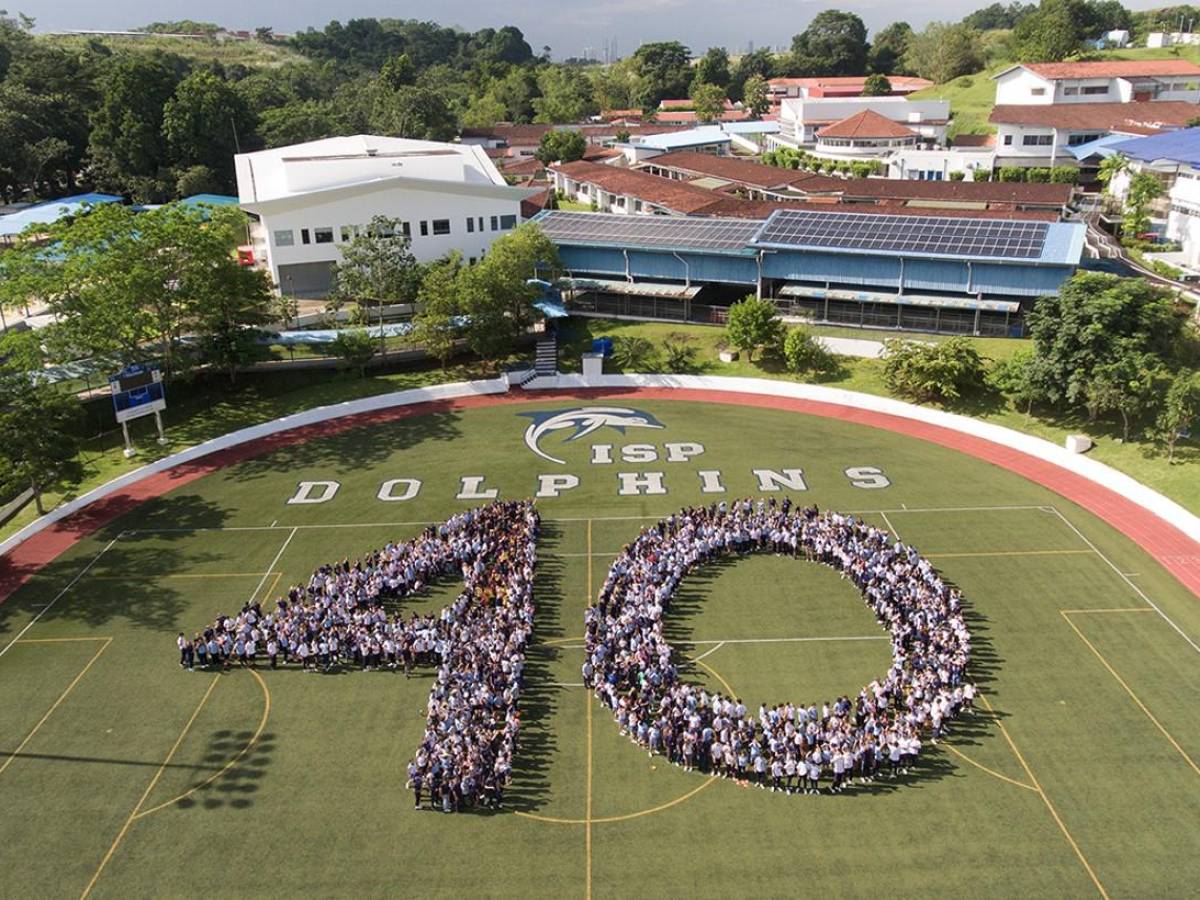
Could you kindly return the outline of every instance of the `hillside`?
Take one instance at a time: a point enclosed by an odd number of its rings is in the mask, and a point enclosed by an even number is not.
[[[167,52],[194,62],[216,61],[224,65],[242,65],[248,67],[276,67],[286,63],[304,61],[302,57],[285,44],[266,43],[254,40],[242,41],[220,41],[204,38],[140,37],[43,34],[37,36],[37,40],[53,44],[61,49],[82,48],[89,44],[98,44],[113,51],[130,52]]]
[[[1011,61],[1001,61],[980,72],[964,76],[910,95],[912,99],[944,99],[950,101],[953,120],[949,135],[990,133],[995,130],[987,122],[994,102],[995,86],[991,77],[1013,64]],[[1145,60],[1181,58],[1200,64],[1200,47],[1183,47],[1179,48],[1142,48],[1108,51],[1078,58],[1091,60],[1110,59]]]

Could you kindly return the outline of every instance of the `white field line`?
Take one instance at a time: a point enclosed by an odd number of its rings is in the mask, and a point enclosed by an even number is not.
[[[725,645],[725,642],[720,642],[698,656],[691,659],[690,663],[698,663],[702,660],[718,650]]]
[[[297,528],[293,528],[270,564],[267,568],[254,591],[250,596],[251,601],[257,598],[259,593],[274,570],[275,566],[279,561],[297,532]]]
[[[398,526],[426,526],[436,523],[434,518],[421,520],[401,521],[307,524],[290,525],[274,523],[270,525],[202,527],[192,528],[159,528],[129,529],[122,534],[228,532],[296,529],[307,530],[365,528],[378,528]],[[942,513],[988,511],[1033,510],[1052,512],[1054,508],[1041,505],[998,505],[992,506],[934,507],[921,508],[867,509],[836,510],[843,513],[859,515],[871,513],[887,514],[908,513]],[[627,516],[572,517],[543,516],[544,521],[567,523],[584,523],[590,521],[655,521],[666,518],[680,510],[674,509],[663,514]]]
[[[1199,654],[1200,646],[1185,632],[1139,587],[1110,559],[1087,537],[1054,506],[1053,511],[1064,524],[1072,531],[1095,553],[1139,596]]]
[[[900,537],[896,529],[889,518],[886,512],[881,510],[880,513],[888,528],[891,532],[894,538],[899,542]]]
[[[99,560],[116,542],[121,535],[109,541],[84,568],[79,571],[63,589],[30,620],[0,652],[0,658],[37,623],[47,611],[53,607]]]

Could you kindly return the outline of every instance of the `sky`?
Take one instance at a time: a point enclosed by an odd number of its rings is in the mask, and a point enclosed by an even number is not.
[[[748,45],[786,47],[815,14],[831,4],[806,0],[516,0],[440,0],[436,5],[410,0],[353,0],[345,5],[311,0],[260,0],[252,5],[240,0],[121,0],[111,6],[89,0],[1,0],[11,13],[20,11],[35,17],[38,31],[93,28],[119,30],[154,22],[188,18],[215,22],[231,29],[248,29],[267,24],[282,33],[323,26],[331,19],[378,17],[430,19],[469,30],[513,24],[522,30],[535,52],[549,44],[556,59],[582,55],[589,46],[602,59],[606,43],[616,38],[619,56],[629,55],[641,42],[679,39],[698,54],[710,46],[724,46],[734,53],[746,50]],[[933,19],[958,20],[971,9],[988,5],[992,0],[926,0],[918,10],[890,0],[862,0],[836,6],[857,13],[872,31],[903,17],[918,30]],[[1167,5],[1165,0],[1135,0],[1125,5],[1135,9]]]

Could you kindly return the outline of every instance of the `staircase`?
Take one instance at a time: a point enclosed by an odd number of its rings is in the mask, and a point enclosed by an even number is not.
[[[534,370],[536,376],[552,376],[557,374],[558,343],[557,334],[554,330],[548,330],[539,337],[536,344]]]

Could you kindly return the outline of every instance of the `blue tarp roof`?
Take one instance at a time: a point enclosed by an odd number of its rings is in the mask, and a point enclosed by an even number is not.
[[[67,197],[38,204],[0,218],[0,237],[17,236],[32,224],[50,224],[64,217],[76,214],[90,206],[105,203],[120,202],[122,198],[118,196],[98,193],[91,193]]]
[[[1110,149],[1131,158],[1147,162],[1166,160],[1200,166],[1200,128],[1189,128],[1177,131],[1163,133],[1141,138],[1130,139],[1110,145]]]
[[[1130,141],[1129,136],[1124,134],[1110,134],[1083,144],[1068,147],[1069,152],[1078,160],[1082,160],[1096,154],[1103,156],[1111,155],[1115,152],[1113,145]]]
[[[236,205],[239,203],[239,198],[234,196],[204,193],[191,196],[182,199],[178,201],[181,205],[189,207],[197,206],[202,204],[215,206]]]

